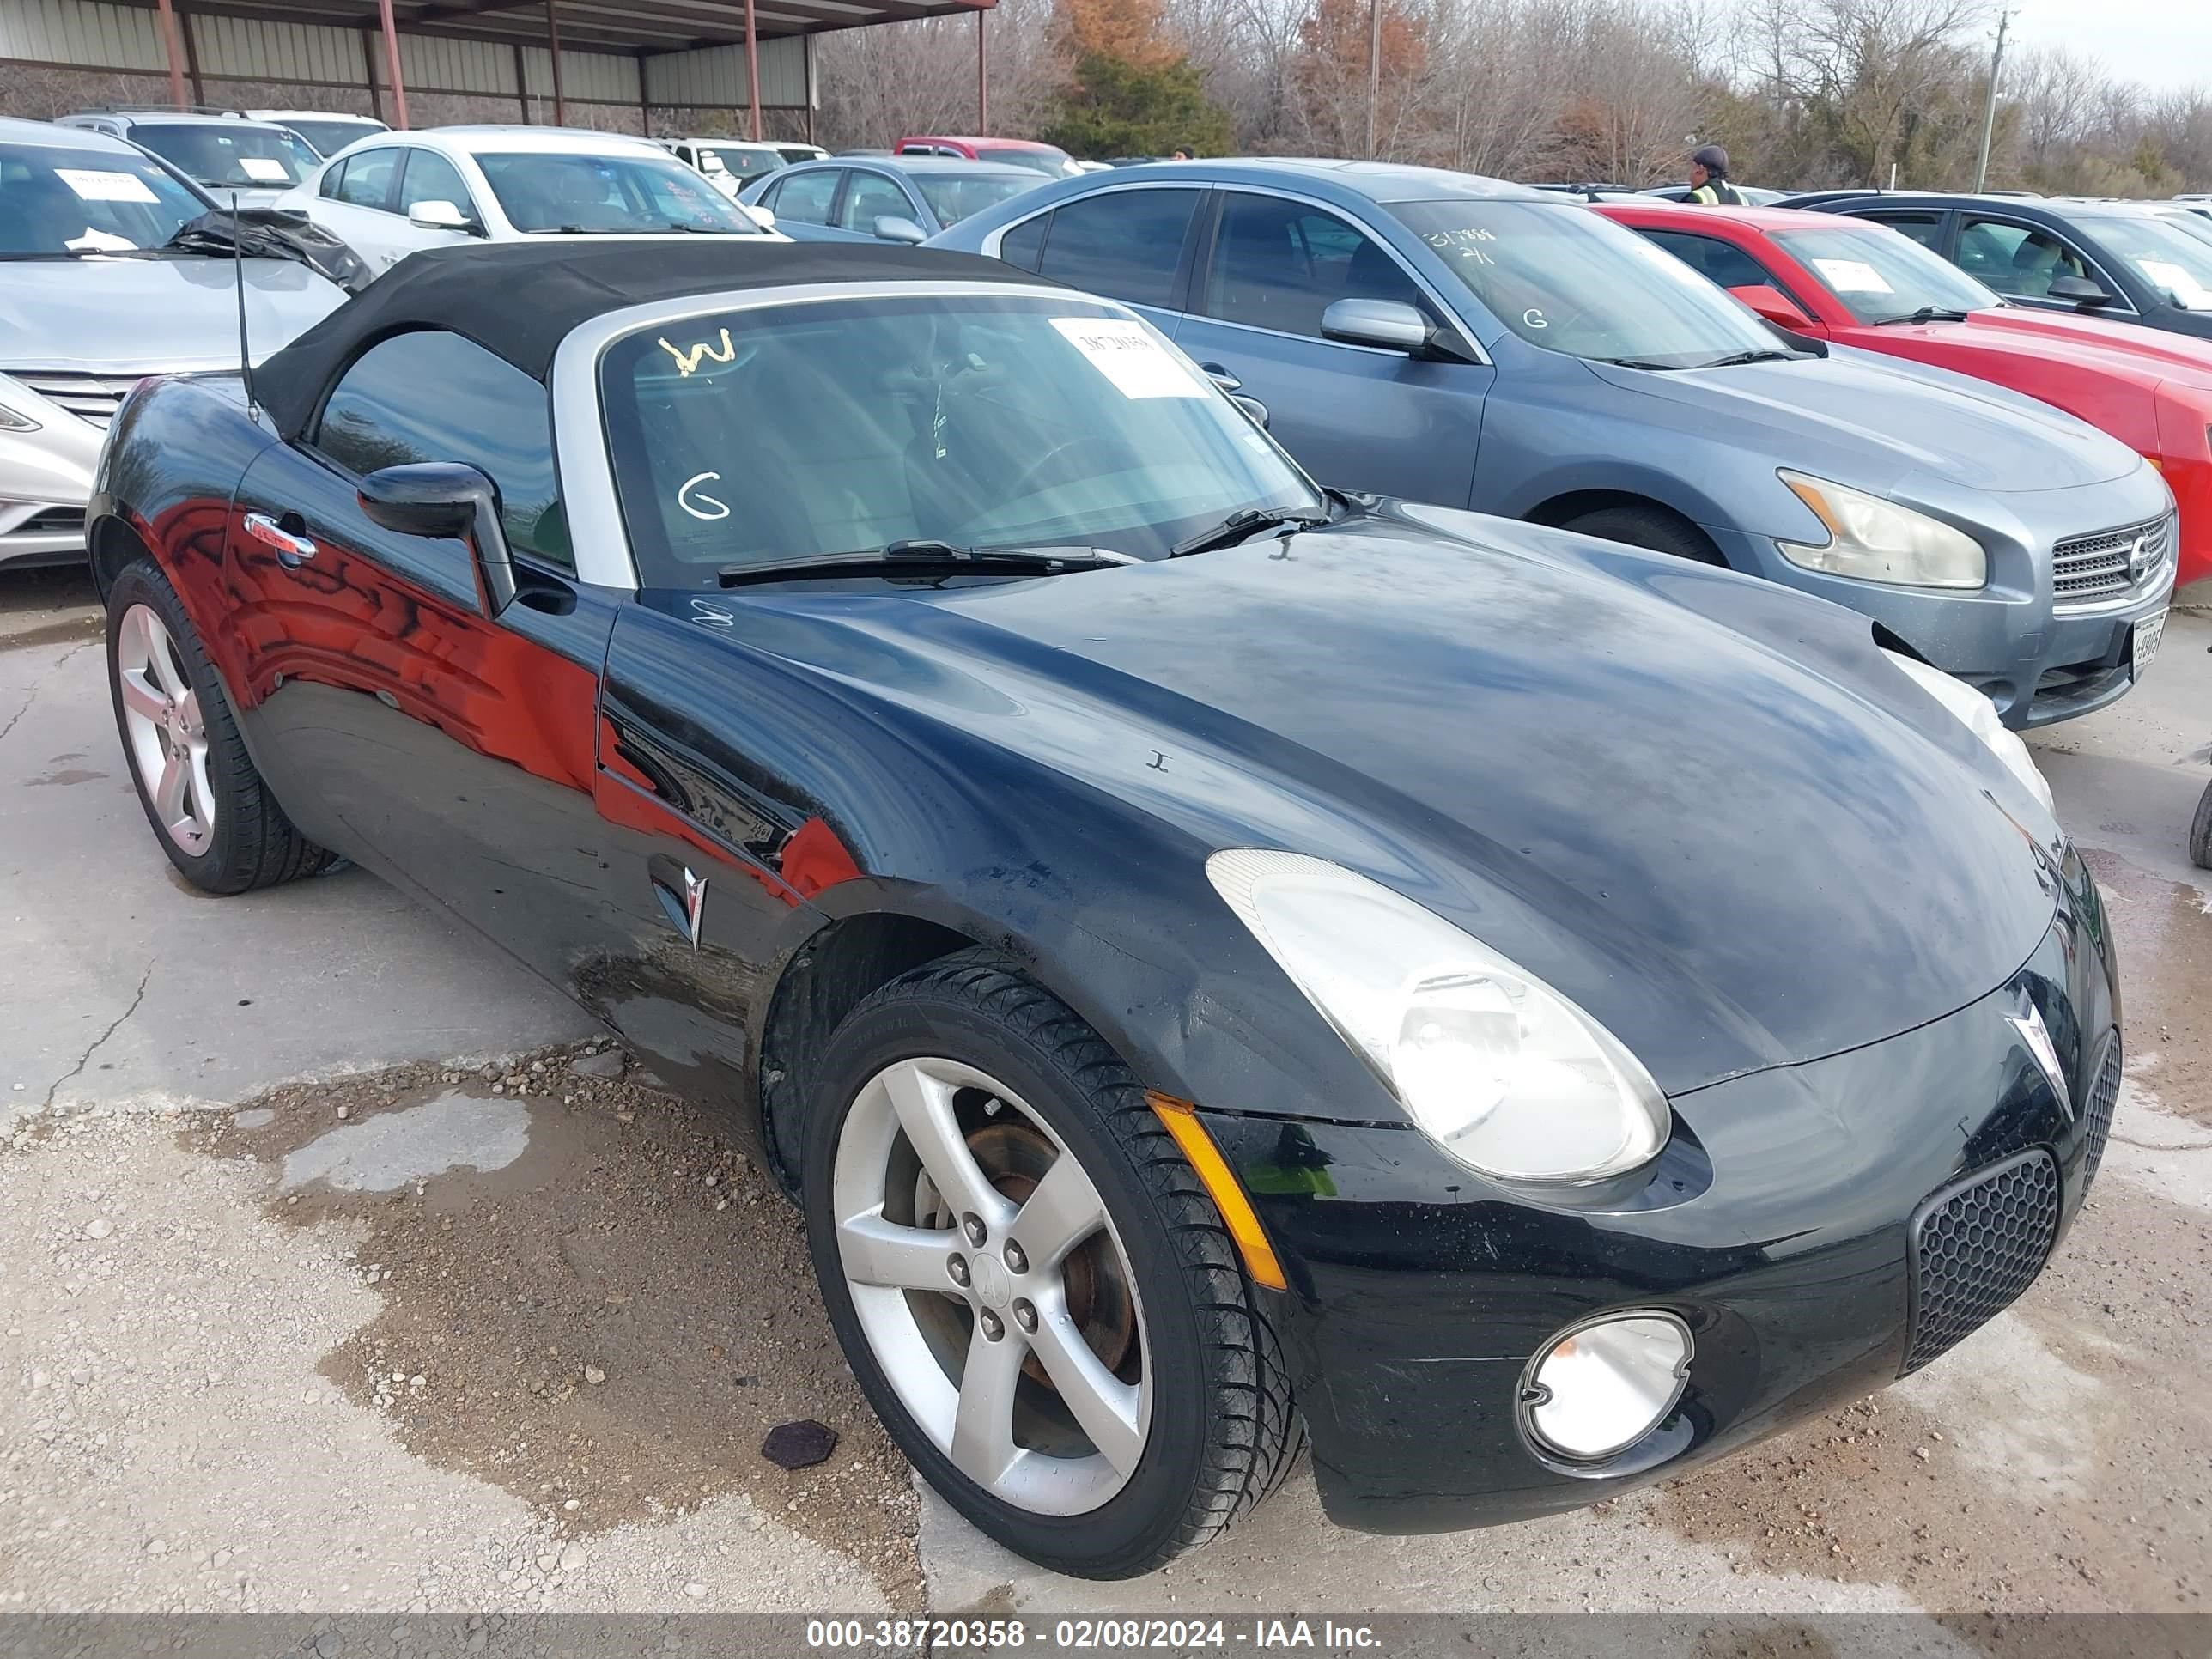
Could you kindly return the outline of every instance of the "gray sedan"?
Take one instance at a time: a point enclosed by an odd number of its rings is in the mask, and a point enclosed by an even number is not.
[[[2034,726],[2083,714],[2123,696],[2154,650],[2172,585],[2173,504],[2163,480],[2130,449],[2051,407],[1988,384],[1778,333],[1706,280],[1565,196],[1431,169],[1326,161],[1221,161],[1134,168],[1046,185],[933,239],[1137,305],[1219,383],[1266,406],[1273,432],[1324,483],[1545,522],[1762,575],[1855,607],[1924,659],[1980,687],[2009,726]],[[2053,598],[2053,556],[2107,543],[2128,551],[2118,590],[2084,603]]]
[[[919,242],[968,218],[1043,185],[1047,177],[1032,168],[951,158],[904,155],[880,160],[844,157],[787,168],[754,184],[739,194],[741,203],[766,207],[775,216],[776,228],[795,240]]]

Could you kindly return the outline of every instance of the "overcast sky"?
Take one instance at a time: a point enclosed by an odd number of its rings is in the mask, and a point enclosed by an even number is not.
[[[2017,46],[2060,46],[2100,58],[2114,75],[2163,90],[2190,85],[2212,84],[2212,0],[2004,0],[2016,12],[2008,40],[2008,54]]]

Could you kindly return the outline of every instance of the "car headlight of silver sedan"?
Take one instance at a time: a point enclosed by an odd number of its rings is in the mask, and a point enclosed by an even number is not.
[[[1354,1052],[1369,1064],[1422,1131],[1452,1157],[1484,1175],[1529,1182],[1590,1182],[1635,1168],[1659,1152],[1672,1127],[1668,1103],[1641,1063],[1595,1019],[1557,991],[1433,913],[1368,878],[1316,858],[1279,851],[1230,848],[1210,857],[1206,872],[1221,896]]]
[[[2048,810],[2054,810],[2053,795],[2024,743],[2014,732],[2004,726],[1990,700],[1972,686],[1925,663],[1902,653],[1884,649],[1882,654],[1956,716],[1975,734]]]
[[[40,430],[42,423],[0,402],[0,431],[21,433]]]
[[[1818,517],[1830,534],[1825,545],[1777,542],[1784,557],[1802,568],[1863,580],[1892,585],[1977,590],[1987,583],[1987,559],[1984,549],[1973,538],[1951,526],[1879,496],[1781,468],[1779,479]]]

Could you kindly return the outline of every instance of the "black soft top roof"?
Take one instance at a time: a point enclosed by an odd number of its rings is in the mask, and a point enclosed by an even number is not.
[[[269,358],[254,372],[254,393],[284,435],[297,438],[312,422],[325,387],[360,352],[381,337],[414,329],[439,329],[458,333],[543,381],[561,342],[580,324],[612,310],[693,295],[790,285],[910,280],[1038,283],[1041,278],[994,260],[963,253],[881,244],[787,243],[717,236],[693,241],[646,240],[467,245],[416,252]]]

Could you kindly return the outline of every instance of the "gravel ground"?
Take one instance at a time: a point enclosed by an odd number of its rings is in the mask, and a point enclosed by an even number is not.
[[[0,1610],[149,1612],[945,1610],[1678,1610],[1724,1612],[2203,1611],[2212,1562],[2212,890],[2178,851],[2203,771],[2177,767],[2212,705],[2212,624],[2178,617],[2158,676],[2113,711],[2037,739],[2064,817],[2095,860],[2126,971],[2129,1078],[2106,1168],[2060,1257],[2016,1308],[1916,1378],[1711,1468],[1594,1510],[1491,1532],[1403,1540],[1328,1528],[1304,1474],[1225,1540],[1160,1575],[1119,1586],[1059,1580],[999,1552],[911,1482],[854,1391],[828,1336],[795,1216],[696,1114],[659,1093],[531,980],[356,872],[242,903],[210,904],[170,883],[120,775],[81,586],[0,581]],[[787,1473],[761,1455],[769,1428],[802,1418],[835,1431],[827,1462]],[[1810,1630],[1795,1648],[1698,1640],[1696,1652],[1835,1650]]]
[[[229,1113],[101,1109],[44,1115],[0,1153],[0,1303],[7,1320],[0,1434],[0,1603],[27,1611],[794,1610],[914,1605],[915,1501],[904,1471],[839,1365],[800,1267],[803,1248],[793,1212],[678,1104],[646,1087],[574,1077],[561,1054],[516,1089],[482,1074],[411,1069],[280,1091]],[[288,1185],[285,1154],[376,1133],[395,1123],[383,1169],[408,1176],[390,1190],[348,1189],[350,1161]],[[443,1162],[456,1145],[429,1103],[477,1103],[521,1120],[480,1169]],[[767,1429],[796,1416],[824,1421],[840,1437],[828,1463],[787,1474],[758,1453]]]

